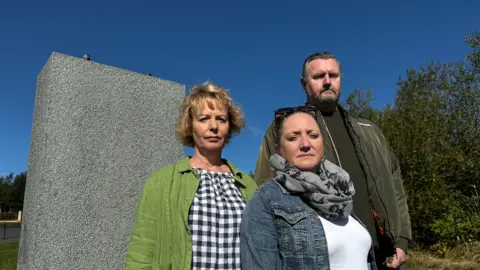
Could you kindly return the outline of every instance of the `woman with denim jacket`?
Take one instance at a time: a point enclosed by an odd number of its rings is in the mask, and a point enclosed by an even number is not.
[[[325,159],[322,136],[316,120],[314,108],[303,106],[294,108],[283,108],[275,111],[275,120],[277,152],[269,158],[274,177],[259,187],[245,208],[240,234],[241,240],[241,260],[243,269],[351,269],[360,270],[375,269],[371,238],[367,230],[355,217],[352,211],[352,200],[355,190],[347,172]]]
[[[182,107],[177,128],[177,135],[184,145],[194,148],[194,154],[183,159],[174,164],[162,168],[153,173],[145,182],[139,203],[137,213],[126,256],[125,269],[240,269],[240,251],[239,228],[245,204],[257,188],[252,178],[234,167],[232,163],[222,158],[222,150],[234,134],[239,132],[244,126],[244,119],[240,108],[234,105],[226,90],[213,84],[205,84],[192,88]]]

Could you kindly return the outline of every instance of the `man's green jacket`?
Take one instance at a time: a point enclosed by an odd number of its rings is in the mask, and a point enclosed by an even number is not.
[[[380,232],[380,249],[384,252],[392,254],[397,247],[407,252],[408,245],[411,240],[411,227],[406,195],[404,190],[399,163],[378,126],[367,120],[346,112],[342,107],[337,106],[344,118],[348,131],[351,136],[361,165],[365,173],[367,181],[370,202],[377,217],[377,228]],[[275,151],[273,120],[265,134],[262,142],[256,165],[254,176],[255,182],[260,185],[272,177],[269,162],[269,158]],[[338,165],[339,163],[334,153],[332,142],[329,138],[325,123],[322,118],[321,113],[317,113],[317,120],[324,138],[325,157]]]
[[[190,269],[192,257],[192,241],[188,221],[189,210],[199,185],[200,178],[196,170],[192,169],[188,157],[186,157],[175,164],[160,169],[153,173],[146,181],[143,188],[138,206],[136,217],[126,255],[125,269]],[[250,199],[257,187],[252,178],[247,174],[235,168],[232,163],[225,160],[233,173],[236,185],[246,202]]]

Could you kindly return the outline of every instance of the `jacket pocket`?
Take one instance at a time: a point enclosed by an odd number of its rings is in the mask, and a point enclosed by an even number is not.
[[[308,238],[308,231],[309,217],[307,213],[303,211],[288,212],[283,209],[278,208],[274,208],[273,210],[275,217],[275,223],[278,233],[278,240],[279,248],[281,252],[290,253],[296,253],[301,251],[307,247],[309,243]]]

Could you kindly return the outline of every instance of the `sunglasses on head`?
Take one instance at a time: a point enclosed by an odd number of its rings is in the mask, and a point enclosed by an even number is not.
[[[316,114],[317,110],[316,107],[312,106],[298,106],[296,107],[287,107],[276,109],[274,113],[275,124],[277,128],[279,123],[280,122],[287,117],[292,114],[297,112],[301,112],[308,113],[315,117],[316,120]]]

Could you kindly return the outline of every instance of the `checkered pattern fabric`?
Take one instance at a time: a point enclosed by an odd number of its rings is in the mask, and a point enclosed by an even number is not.
[[[189,225],[192,236],[192,242],[193,246],[192,255],[192,269],[241,269],[239,231],[243,210],[245,206],[245,202],[239,190],[235,185],[232,173],[211,172],[200,169],[195,169],[199,172],[200,178],[200,184],[190,209],[189,214]]]

